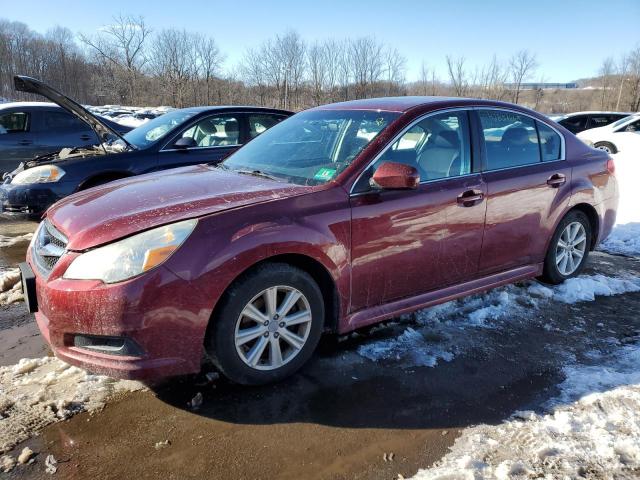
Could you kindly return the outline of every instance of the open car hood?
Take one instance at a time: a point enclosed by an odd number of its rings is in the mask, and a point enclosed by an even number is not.
[[[102,143],[107,143],[116,139],[122,140],[129,148],[134,149],[132,145],[123,138],[120,134],[79,104],[48,85],[36,79],[26,76],[16,75],[14,78],[14,84],[17,91],[42,95],[89,125],[96,134]]]

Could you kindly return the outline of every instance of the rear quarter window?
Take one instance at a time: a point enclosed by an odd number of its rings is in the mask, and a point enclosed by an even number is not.
[[[560,135],[554,130],[552,128],[541,122],[535,122],[537,123],[542,162],[549,161],[553,161],[561,159],[561,151],[562,141]]]

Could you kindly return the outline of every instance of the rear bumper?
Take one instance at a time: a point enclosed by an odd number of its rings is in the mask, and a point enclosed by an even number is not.
[[[77,254],[68,253],[58,262],[47,279],[28,258],[29,262],[36,273],[36,291],[38,311],[35,315],[38,326],[56,356],[66,362],[94,373],[120,378],[147,380],[198,372],[201,366],[204,337],[211,310],[210,302],[198,295],[198,291],[191,283],[181,279],[162,266],[128,281],[109,285],[96,281],[62,279],[61,275]],[[78,339],[87,336],[98,338],[123,338],[136,348],[114,353],[104,349],[87,348],[79,345]]]
[[[57,201],[73,193],[76,189],[75,183],[71,182],[57,182],[55,183],[16,185],[6,183],[0,184],[0,213],[6,217],[25,219],[37,217],[40,217],[47,208]]]

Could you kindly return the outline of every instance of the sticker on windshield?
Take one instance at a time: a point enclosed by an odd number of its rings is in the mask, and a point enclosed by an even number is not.
[[[327,181],[331,179],[332,179],[336,172],[336,169],[324,168],[322,168],[315,174],[314,179]]]

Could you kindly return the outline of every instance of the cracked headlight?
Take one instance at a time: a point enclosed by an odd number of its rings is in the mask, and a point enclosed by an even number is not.
[[[46,183],[57,182],[65,175],[65,171],[61,168],[54,165],[43,165],[24,170],[15,175],[10,183],[15,184],[27,184]]]
[[[69,279],[101,280],[105,283],[114,283],[134,277],[163,263],[175,252],[191,233],[197,224],[197,220],[193,219],[156,228],[84,253],[73,261],[64,274],[64,278]]]

